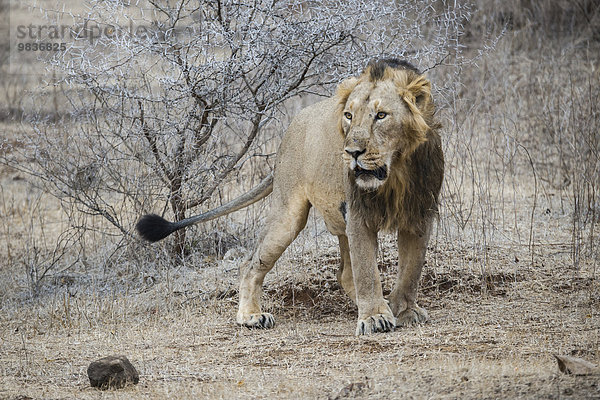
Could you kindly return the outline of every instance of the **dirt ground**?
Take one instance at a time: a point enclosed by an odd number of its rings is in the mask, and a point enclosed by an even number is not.
[[[518,398],[577,399],[600,398],[600,375],[578,376],[560,374],[554,355],[572,355],[598,364],[600,352],[600,289],[595,272],[584,267],[575,272],[568,264],[568,254],[555,247],[540,250],[542,263],[532,266],[513,251],[494,250],[490,256],[493,272],[486,275],[452,266],[470,257],[431,247],[419,301],[430,312],[430,323],[366,337],[354,337],[356,310],[338,286],[334,276],[339,256],[327,236],[320,237],[319,250],[309,248],[314,241],[309,232],[301,237],[268,278],[265,287],[266,308],[275,314],[277,325],[273,330],[250,330],[235,326],[237,260],[223,261],[203,268],[187,267],[132,279],[126,290],[118,290],[118,276],[133,277],[121,268],[108,279],[71,274],[55,278],[53,293],[5,306],[1,315],[0,368],[0,398],[15,399],[42,398],[179,398]],[[126,354],[141,374],[139,385],[106,394],[90,387],[85,370],[91,361],[107,354]],[[394,250],[391,238],[386,239],[380,255],[380,264],[387,292],[395,275]]]

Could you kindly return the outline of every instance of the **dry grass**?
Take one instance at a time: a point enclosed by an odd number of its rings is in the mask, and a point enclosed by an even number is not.
[[[206,293],[201,288],[183,289],[188,280],[208,284],[217,272],[207,268],[189,272],[182,268],[157,278],[153,285],[124,292],[84,293],[76,282],[66,282],[42,303],[30,302],[3,314],[2,369],[3,382],[0,397],[95,398],[99,392],[89,387],[85,370],[90,361],[104,354],[127,354],[140,371],[141,383],[114,396],[122,397],[179,397],[334,398],[351,383],[365,383],[357,397],[395,398],[587,398],[600,396],[597,377],[570,377],[559,374],[552,353],[570,354],[598,362],[600,291],[589,271],[580,271],[576,279],[560,262],[547,267],[519,267],[517,275],[494,275],[486,284],[465,271],[431,272],[425,275],[422,302],[430,311],[431,323],[390,334],[358,338],[353,335],[355,312],[334,281],[334,259],[326,255],[315,258],[305,254],[302,259],[306,273],[295,277],[293,269],[299,263],[292,255],[281,263],[268,285],[268,308],[278,316],[278,325],[273,331],[251,331],[232,324],[236,306],[233,293],[235,273],[223,262],[217,273],[228,278],[219,291]],[[392,267],[384,272],[386,279],[394,272]]]
[[[444,137],[448,167],[439,222],[431,239],[419,302],[428,310],[432,321],[424,325],[366,337],[354,337],[356,310],[334,280],[339,257],[336,243],[317,216],[311,215],[308,226],[267,278],[265,285],[266,308],[275,314],[277,326],[271,331],[253,331],[235,326],[238,254],[224,260],[215,256],[233,246],[250,246],[256,234],[254,219],[263,217],[269,201],[198,231],[200,248],[177,266],[167,265],[156,247],[125,248],[99,233],[89,233],[36,285],[30,268],[47,269],[57,246],[57,234],[69,226],[60,203],[32,185],[33,180],[7,167],[0,168],[0,255],[6,262],[0,264],[0,398],[98,398],[100,392],[89,387],[86,371],[89,362],[109,354],[126,354],[140,372],[140,385],[107,394],[116,398],[556,398],[579,399],[600,398],[600,376],[569,376],[559,373],[552,354],[574,355],[600,365],[600,302],[598,224],[600,201],[598,142],[600,81],[597,37],[593,41],[595,25],[589,24],[576,39],[573,32],[546,36],[533,16],[513,14],[523,6],[554,27],[562,23],[549,8],[516,0],[507,2],[513,25],[494,51],[464,72],[464,87],[455,110],[445,110],[448,120]],[[390,290],[396,267],[394,237],[383,237],[379,259],[386,293]],[[500,24],[495,1],[480,1],[487,18]],[[4,120],[2,129],[18,143],[19,131],[28,127]],[[475,20],[473,32],[485,24]]]

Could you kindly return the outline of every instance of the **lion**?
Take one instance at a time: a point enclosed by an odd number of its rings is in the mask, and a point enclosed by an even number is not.
[[[340,285],[358,308],[356,335],[393,331],[397,327],[425,322],[428,318],[427,312],[416,303],[417,291],[433,221],[438,212],[438,199],[444,175],[444,160],[429,80],[408,62],[396,59],[381,59],[370,62],[360,76],[346,79],[338,87],[335,95],[304,109],[293,119],[280,145],[273,174],[248,193],[213,211],[173,223],[154,215],[143,216],[136,227],[143,238],[154,241],[161,239],[177,229],[223,215],[246,206],[272,193],[272,206],[264,229],[252,256],[240,266],[238,324],[249,328],[272,328],[275,324],[274,316],[261,310],[262,285],[265,277],[284,251],[304,228],[311,207],[315,207],[323,217],[328,230],[338,237],[341,257],[337,278]],[[384,296],[376,259],[379,232],[398,232],[399,271],[395,286],[386,300]]]

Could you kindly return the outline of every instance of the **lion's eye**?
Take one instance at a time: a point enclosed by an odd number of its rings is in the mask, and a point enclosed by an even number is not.
[[[388,113],[382,112],[378,112],[376,115],[376,119],[379,120],[386,118],[387,114]]]
[[[345,112],[344,115],[345,118],[349,120],[352,120],[352,114],[349,112]]]

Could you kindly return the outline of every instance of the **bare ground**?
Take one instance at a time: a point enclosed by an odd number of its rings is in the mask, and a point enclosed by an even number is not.
[[[366,337],[354,337],[356,310],[335,282],[337,255],[322,237],[319,252],[304,251],[302,240],[276,268],[265,287],[266,308],[276,315],[277,325],[272,331],[250,330],[236,326],[235,260],[200,269],[183,267],[137,278],[120,271],[134,282],[120,290],[93,281],[94,290],[86,290],[85,276],[66,275],[53,281],[53,291],[15,307],[4,307],[1,315],[0,368],[0,398],[98,398],[101,392],[89,387],[86,371],[89,362],[108,354],[126,354],[142,375],[138,386],[110,393],[117,398],[516,398],[581,399],[600,398],[600,375],[570,376],[559,373],[553,354],[573,355],[597,363],[600,359],[600,288],[594,271],[585,268],[574,271],[555,247],[538,257],[546,262],[532,266],[513,252],[498,251],[491,255],[493,266],[487,275],[451,266],[465,257],[437,248],[430,249],[430,263],[448,259],[448,264],[427,266],[422,282],[421,304],[428,309],[431,319],[427,324]],[[392,245],[386,240],[379,260],[387,291],[395,273]],[[219,290],[204,290],[201,285],[214,286],[215,279],[219,279]],[[198,280],[190,288],[188,279]]]

